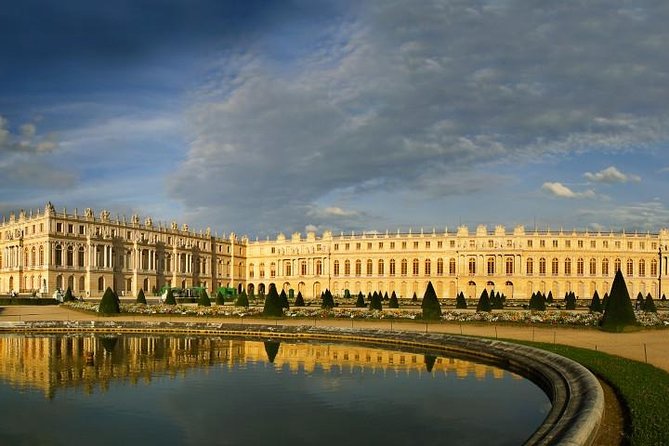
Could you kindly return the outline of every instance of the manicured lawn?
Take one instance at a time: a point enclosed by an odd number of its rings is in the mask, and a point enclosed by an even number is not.
[[[510,342],[519,343],[544,349],[572,359],[580,363],[609,383],[620,394],[628,408],[631,419],[631,436],[629,440],[632,445],[669,445],[669,373],[647,364],[587,349],[552,344],[507,340]]]

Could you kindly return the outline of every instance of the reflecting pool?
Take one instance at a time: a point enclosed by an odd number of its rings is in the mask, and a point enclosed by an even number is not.
[[[519,445],[539,426],[551,407],[546,395],[531,382],[501,369],[460,359],[350,344],[305,343],[234,339],[218,337],[104,336],[91,335],[49,336],[0,335],[0,445],[26,444],[166,445],[179,444],[261,445],[268,444],[368,445],[443,444],[472,445]]]

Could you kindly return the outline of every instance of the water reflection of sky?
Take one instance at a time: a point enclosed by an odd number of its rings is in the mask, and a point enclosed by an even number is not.
[[[403,366],[376,363],[376,354],[387,360],[394,352],[350,346],[281,343],[273,364],[268,363],[264,343],[222,340],[212,343],[189,343],[173,349],[174,343],[163,338],[154,355],[134,353],[126,348],[141,345],[122,337],[112,351],[94,352],[94,365],[86,365],[87,350],[82,351],[83,366],[73,358],[75,348],[47,341],[54,348],[41,347],[48,359],[40,358],[46,376],[71,377],[76,384],[58,381],[46,400],[43,389],[36,385],[18,385],[16,378],[7,377],[8,368],[1,365],[0,402],[0,444],[77,444],[94,439],[96,444],[267,444],[273,442],[336,444],[422,444],[436,440],[454,444],[506,444],[520,444],[540,423],[549,408],[545,395],[535,386],[508,373],[476,372],[468,365],[440,357],[431,374],[426,372],[422,354],[413,364],[408,352]],[[27,351],[24,343],[21,358],[2,358],[2,364],[13,363],[13,371],[37,371],[26,364]],[[92,368],[105,383],[104,391],[92,391],[82,375]],[[340,356],[348,352],[348,363],[332,369],[334,351]],[[146,374],[149,366],[154,367],[150,379],[128,379],[132,373]],[[317,354],[329,367],[311,366]],[[370,352],[376,364],[365,367],[366,350]],[[302,366],[295,369],[294,357],[302,355]],[[70,374],[61,372],[59,362],[68,364]],[[190,366],[186,368],[174,358],[184,357]],[[359,365],[352,364],[355,353],[362,355]],[[51,351],[56,347],[70,353],[63,355]],[[0,337],[0,347],[6,346],[7,337]],[[467,375],[457,369],[473,371]],[[231,354],[219,355],[224,350]]]

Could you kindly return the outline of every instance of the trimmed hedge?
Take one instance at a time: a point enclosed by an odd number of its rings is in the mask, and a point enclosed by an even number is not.
[[[31,305],[35,306],[52,305],[58,305],[59,303],[56,299],[50,298],[42,298],[20,297],[11,298],[7,297],[2,297],[0,300],[0,305],[4,306],[9,305]]]

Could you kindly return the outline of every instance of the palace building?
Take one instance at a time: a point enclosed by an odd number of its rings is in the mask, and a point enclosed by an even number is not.
[[[299,291],[306,298],[314,298],[327,288],[335,295],[394,291],[401,297],[421,296],[430,280],[439,297],[454,298],[459,291],[474,299],[485,289],[498,291],[510,298],[526,299],[534,292],[552,293],[558,298],[570,291],[583,298],[590,298],[595,290],[601,295],[609,291],[615,272],[619,269],[623,272],[631,295],[651,293],[656,298],[666,292],[667,254],[669,230],[663,228],[656,233],[530,230],[518,225],[510,231],[499,225],[492,230],[482,225],[471,231],[466,226],[438,231],[333,234],[327,230],[319,238],[314,232],[293,234],[289,239],[281,233],[275,239],[249,241],[232,233],[227,237],[214,236],[209,229],[195,233],[184,224],[180,229],[175,221],[168,227],[146,218],[142,224],[137,216],[112,218],[106,210],[95,216],[90,208],[82,214],[59,212],[49,203],[43,211],[19,212],[0,224],[0,294],[11,291],[48,293],[71,286],[76,295],[100,295],[108,285],[121,294],[135,296],[140,288],[149,291],[168,285],[185,288],[198,285],[214,290],[222,285],[255,294],[265,292],[271,282],[281,289]]]

